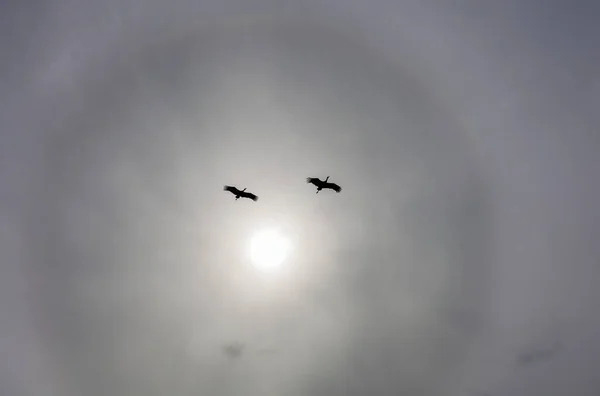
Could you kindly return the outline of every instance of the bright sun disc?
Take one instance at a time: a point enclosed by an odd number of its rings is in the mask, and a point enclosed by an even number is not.
[[[271,270],[280,266],[286,258],[289,252],[291,245],[288,239],[275,230],[264,230],[254,235],[250,242],[250,258],[254,265],[259,268],[265,270]]]

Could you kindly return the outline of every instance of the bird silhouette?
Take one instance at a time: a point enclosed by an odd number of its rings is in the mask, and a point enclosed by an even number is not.
[[[328,182],[329,176],[327,176],[327,178],[323,181],[318,178],[310,177],[306,178],[307,183],[315,185],[317,189],[316,193],[318,193],[323,189],[330,189],[338,193],[342,190],[340,186],[334,183],[330,182]]]
[[[223,346],[222,351],[227,357],[232,358],[237,358],[241,357],[244,351],[245,347],[245,345],[241,343],[235,342]]]
[[[226,186],[228,185],[224,186],[224,191],[228,191],[235,195],[235,199],[237,200],[241,197],[242,198],[247,198],[256,201],[258,200],[258,196],[252,193],[244,191],[247,189],[240,190],[233,186]]]

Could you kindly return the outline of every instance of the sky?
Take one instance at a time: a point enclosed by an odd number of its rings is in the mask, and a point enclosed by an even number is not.
[[[0,123],[0,394],[9,396],[198,395],[232,396],[485,395],[597,395],[600,390],[600,319],[597,311],[600,252],[595,236],[600,232],[598,173],[600,81],[598,5],[585,1],[371,1],[307,0],[287,3],[263,0],[184,1],[88,1],[4,2],[0,16]],[[275,228],[288,238],[293,248],[280,269],[264,272],[252,264],[247,250],[253,234]],[[339,195],[327,190],[317,195],[306,177],[329,177],[344,188]],[[227,183],[257,193],[259,201],[236,200],[222,189]]]

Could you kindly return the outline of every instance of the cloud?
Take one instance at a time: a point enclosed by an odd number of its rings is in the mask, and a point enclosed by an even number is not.
[[[588,367],[598,367],[598,222],[597,157],[597,122],[594,55],[597,25],[591,15],[554,2],[540,12],[514,0],[474,8],[472,2],[419,1],[325,2],[282,2],[280,6],[257,2],[90,2],[74,5],[62,0],[51,0],[40,10],[22,1],[0,16],[6,58],[0,67],[4,95],[0,98],[2,203],[2,321],[2,367],[18,367],[7,390],[17,393],[74,396],[196,394],[222,395],[387,394],[401,393],[462,395],[465,389],[509,388],[511,395],[557,392],[597,395],[597,377]],[[271,282],[253,273],[243,253],[247,236],[265,223],[282,223],[299,247],[285,274]],[[570,348],[559,355],[535,349],[521,355],[527,364],[553,357],[535,380],[517,375],[515,350],[565,321]],[[220,190],[227,182],[252,186],[262,198],[257,205],[233,205]],[[276,359],[254,359],[251,365],[226,363],[224,357],[245,361],[255,351],[244,343],[221,341],[243,339],[258,345],[286,346]],[[345,187],[341,194],[313,194],[303,181],[310,175],[332,176]]]

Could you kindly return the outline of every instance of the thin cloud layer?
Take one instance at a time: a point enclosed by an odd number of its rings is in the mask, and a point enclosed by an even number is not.
[[[263,3],[108,2],[74,5],[55,0],[41,8],[23,3],[7,5],[0,25],[8,59],[0,68],[4,93],[0,99],[2,206],[0,299],[2,303],[2,388],[16,395],[161,395],[168,394],[251,395],[478,394],[545,394],[577,389],[579,395],[597,395],[597,381],[588,368],[598,366],[597,270],[597,184],[590,181],[597,171],[596,104],[593,10],[577,11],[554,2],[542,13],[511,1],[492,6],[431,1],[342,4],[331,0],[274,7]],[[295,244],[294,253],[278,276],[262,277],[250,266],[243,250],[251,234],[267,225],[280,227]],[[536,345],[549,334],[558,334],[567,346],[542,365],[517,366],[525,345]],[[255,205],[240,205],[222,193],[223,184],[246,186],[261,197]],[[317,194],[304,183],[307,176],[330,177],[344,187],[340,194]]]

